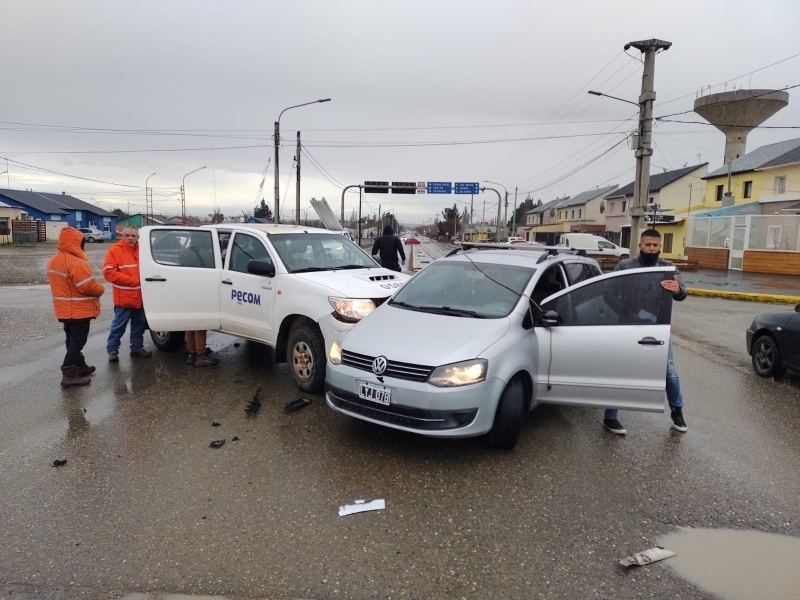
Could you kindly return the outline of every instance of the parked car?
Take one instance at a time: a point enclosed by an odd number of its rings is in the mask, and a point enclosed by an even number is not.
[[[603,275],[596,260],[567,251],[484,246],[466,250],[455,250],[418,273],[388,301],[334,343],[327,358],[326,402],[332,409],[358,419],[432,437],[466,437],[487,434],[491,445],[511,449],[517,444],[525,411],[540,403],[548,403],[663,412],[672,296],[661,288],[661,281],[674,275],[675,267],[626,270]],[[425,344],[398,341],[425,339]]]
[[[184,330],[214,330],[263,343],[274,348],[276,362],[289,362],[292,379],[301,390],[312,392],[321,391],[324,384],[326,355],[336,337],[388,299],[410,277],[380,267],[369,255],[339,232],[300,226],[264,224],[218,224],[198,227],[143,227],[140,232],[140,273],[144,306],[155,345],[161,350],[175,351],[182,345]]]
[[[569,233],[561,235],[559,245],[566,247],[585,250],[590,255],[614,256],[623,259],[628,258],[630,254],[629,249],[621,247],[600,236],[586,233]]]
[[[84,239],[89,243],[101,243],[105,242],[106,238],[105,233],[101,231],[94,228],[79,228],[78,230],[84,235]]]
[[[780,376],[787,370],[800,374],[800,303],[791,311],[767,312],[758,315],[753,321],[746,333],[747,350],[751,357],[753,369],[757,375],[766,378]]]

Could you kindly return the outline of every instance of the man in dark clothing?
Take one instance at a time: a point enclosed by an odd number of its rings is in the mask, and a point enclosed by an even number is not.
[[[381,263],[383,267],[399,272],[401,271],[401,265],[398,259],[398,253],[404,266],[406,258],[402,243],[398,237],[394,235],[393,229],[390,225],[386,225],[383,230],[384,234],[375,239],[372,250],[372,255],[380,254]]]
[[[661,233],[654,229],[647,229],[640,235],[639,255],[619,262],[615,270],[624,270],[651,267],[674,266],[670,261],[660,258],[661,242]],[[688,428],[682,414],[683,401],[678,374],[674,366],[673,347],[670,339],[668,353],[668,361],[666,375],[666,392],[669,406],[671,410],[672,428],[680,432],[686,432]],[[674,301],[684,301],[687,296],[687,289],[677,268],[673,279],[666,280],[661,282],[662,287],[672,293]],[[603,424],[606,429],[618,435],[625,435],[627,431],[617,418],[618,411],[614,409],[606,409]]]

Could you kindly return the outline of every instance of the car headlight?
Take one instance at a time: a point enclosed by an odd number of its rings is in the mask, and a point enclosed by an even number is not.
[[[338,341],[335,340],[332,344],[329,354],[328,358],[332,364],[337,365],[341,364],[341,347]]]
[[[332,296],[329,300],[335,311],[334,316],[340,320],[348,322],[355,322],[359,321],[374,311],[376,307],[372,300],[366,299],[334,298]]]
[[[428,378],[428,383],[440,387],[453,387],[473,384],[485,381],[488,364],[487,359],[474,359],[472,360],[437,367]]]

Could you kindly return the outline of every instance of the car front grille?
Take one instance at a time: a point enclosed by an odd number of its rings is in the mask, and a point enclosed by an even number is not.
[[[389,360],[387,360],[387,369],[381,376],[419,382],[425,382],[433,371],[433,367]],[[357,369],[372,372],[372,363],[376,357],[354,353],[346,350],[342,350],[342,364]]]
[[[419,430],[432,431],[439,431],[460,428],[472,423],[477,415],[478,409],[471,409],[455,411],[437,411],[398,406],[394,405],[384,406],[360,398],[356,395],[328,385],[327,390],[329,399],[334,406],[342,410],[371,418],[384,423],[399,425]]]

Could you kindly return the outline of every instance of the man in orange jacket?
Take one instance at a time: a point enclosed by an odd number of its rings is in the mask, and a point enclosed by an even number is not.
[[[65,227],[59,232],[58,251],[47,264],[47,274],[53,298],[55,316],[63,325],[66,336],[66,346],[67,350],[61,369],[62,375],[61,386],[66,388],[91,384],[91,380],[87,376],[95,371],[95,367],[86,364],[82,351],[88,337],[91,320],[96,318],[100,312],[100,298],[105,290],[104,286],[95,279],[83,249],[85,242],[83,234],[73,227]]]
[[[103,277],[112,284],[113,292],[114,315],[107,342],[108,362],[118,362],[118,352],[129,320],[131,324],[130,339],[130,357],[146,358],[152,356],[152,352],[145,350],[143,338],[146,327],[146,321],[140,286],[139,263],[138,228],[127,226],[123,228],[123,239],[109,248],[103,266]]]

